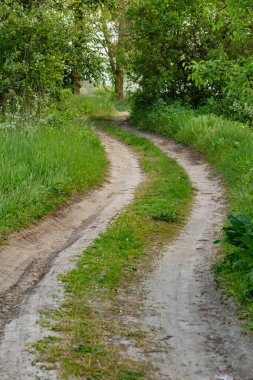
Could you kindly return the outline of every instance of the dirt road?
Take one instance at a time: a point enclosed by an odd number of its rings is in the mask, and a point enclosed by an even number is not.
[[[186,170],[196,190],[196,195],[193,210],[187,224],[175,243],[167,249],[157,262],[154,270],[141,285],[146,294],[141,312],[141,322],[150,333],[149,339],[153,340],[157,348],[148,352],[148,358],[157,368],[156,374],[149,380],[216,380],[253,380],[253,365],[252,361],[253,345],[252,336],[244,335],[239,323],[234,316],[233,306],[214,289],[211,267],[215,253],[213,242],[220,230],[224,219],[224,203],[219,182],[210,169],[198,156],[187,149],[164,138],[142,133],[160,147]],[[71,268],[74,264],[70,261],[106,228],[108,221],[125,205],[132,200],[135,187],[143,180],[135,157],[126,147],[106,136],[105,141],[108,157],[112,163],[110,179],[102,189],[93,192],[87,197],[79,202],[60,211],[56,217],[47,219],[37,227],[15,237],[1,253],[1,276],[5,276],[0,284],[3,300],[1,310],[3,331],[0,346],[0,380],[18,379],[23,380],[41,378],[52,379],[56,376],[54,372],[42,373],[37,365],[30,365],[34,357],[27,345],[43,337],[43,331],[36,323],[39,317],[39,311],[44,309],[55,310],[63,298],[63,291],[57,280],[57,275]]]
[[[36,324],[42,309],[52,310],[56,308],[63,299],[63,290],[57,280],[57,275],[74,267],[73,259],[98,236],[101,232],[105,230],[108,223],[118,212],[132,200],[135,188],[143,180],[136,157],[128,148],[111,138],[103,135],[103,140],[108,158],[111,163],[110,174],[106,183],[101,189],[96,190],[81,200],[59,211],[56,216],[47,218],[37,226],[12,238],[9,243],[0,254],[1,323],[2,331],[0,345],[0,380],[22,380],[35,379],[43,375],[38,367],[31,365],[34,357],[29,348],[30,344],[43,337],[43,330]]]

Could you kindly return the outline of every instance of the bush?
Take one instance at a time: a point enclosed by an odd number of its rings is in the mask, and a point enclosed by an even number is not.
[[[230,225],[223,228],[225,234],[224,238],[215,242],[216,243],[226,243],[232,246],[234,249],[231,251],[226,259],[230,262],[231,266],[234,271],[239,271],[244,272],[249,283],[248,287],[253,289],[253,223],[248,217],[244,215],[240,215],[234,216],[229,213],[228,218]]]

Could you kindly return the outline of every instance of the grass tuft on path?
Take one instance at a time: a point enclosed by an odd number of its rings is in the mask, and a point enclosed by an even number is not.
[[[57,312],[50,315],[46,324],[58,334],[56,338],[49,337],[35,344],[38,354],[38,360],[48,364],[59,370],[62,378],[67,379],[73,376],[78,378],[112,380],[140,380],[146,378],[147,362],[135,362],[122,354],[124,350],[121,340],[132,339],[136,345],[141,345],[145,335],[135,324],[122,320],[121,315],[126,316],[137,311],[138,307],[131,297],[131,290],[136,282],[152,266],[152,262],[156,259],[164,246],[175,237],[183,225],[190,209],[193,192],[187,176],[177,164],[146,139],[116,128],[107,122],[102,122],[101,127],[104,131],[115,136],[136,151],[139,156],[141,167],[146,176],[146,181],[138,189],[133,204],[128,207],[126,211],[117,217],[106,232],[99,237],[93,244],[84,251],[75,269],[60,277],[65,284],[66,300]]]

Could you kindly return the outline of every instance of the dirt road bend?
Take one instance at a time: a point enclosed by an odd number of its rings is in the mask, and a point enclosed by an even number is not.
[[[108,136],[101,135],[110,164],[110,173],[106,182],[103,187],[92,192],[82,199],[60,210],[55,216],[47,218],[36,226],[13,237],[0,253],[0,287],[1,301],[0,306],[1,328],[0,353],[0,380],[24,380],[40,378],[40,369],[32,365],[34,357],[28,346],[43,337],[43,330],[36,324],[41,310],[55,310],[63,298],[63,290],[57,279],[57,275],[72,268],[74,264],[73,259],[101,233],[105,230],[110,220],[125,206],[133,199],[134,190],[142,180],[142,176],[137,159],[133,153],[126,147]],[[55,375],[50,372],[50,378]],[[49,335],[46,330],[44,334]]]
[[[201,160],[197,155],[182,145],[151,134],[141,133],[142,136],[147,137],[181,165],[188,174],[194,187],[197,191],[192,212],[187,224],[174,244],[167,249],[157,263],[154,271],[149,275],[144,283],[146,297],[141,317],[148,331],[153,331],[151,338],[157,343],[158,349],[149,353],[149,359],[157,369],[157,380],[253,380],[253,334],[247,335],[236,318],[232,303],[225,299],[215,288],[211,269],[215,254],[215,247],[213,242],[219,235],[224,219],[225,210],[221,187],[218,180],[208,165]]]

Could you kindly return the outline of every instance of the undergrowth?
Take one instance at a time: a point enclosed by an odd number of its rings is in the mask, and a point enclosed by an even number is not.
[[[253,217],[253,170],[252,166],[253,158],[253,136],[252,132],[246,125],[210,114],[203,115],[173,102],[169,103],[160,100],[148,108],[135,107],[132,116],[132,120],[140,129],[153,131],[172,138],[188,145],[203,155],[222,177],[229,205],[229,210],[234,214],[243,214],[248,215],[251,220]],[[234,297],[241,305],[241,311],[242,317],[248,320],[247,325],[253,329],[253,284],[249,278],[248,273],[240,267],[233,266],[230,259],[231,248],[225,247],[223,250],[223,254],[215,266],[216,278],[217,284],[225,289],[226,293]]]
[[[7,237],[9,233],[26,227],[44,215],[53,211],[74,193],[87,190],[89,188],[98,186],[103,180],[107,169],[107,162],[102,145],[94,132],[87,123],[83,115],[103,114],[108,115],[111,109],[101,101],[97,106],[93,99],[70,97],[65,97],[62,102],[37,119],[33,117],[22,119],[21,115],[4,120],[0,125],[0,136],[1,140],[0,153],[1,160],[0,181],[0,244]]]
[[[62,276],[61,280],[65,283],[66,299],[64,303],[57,312],[51,314],[50,321],[51,327],[57,334],[56,338],[50,337],[34,344],[39,354],[38,361],[50,364],[56,369],[60,369],[62,378],[67,379],[73,376],[79,378],[111,380],[140,380],[146,378],[147,362],[135,362],[122,355],[123,347],[115,342],[119,336],[125,339],[135,339],[138,346],[145,335],[140,328],[132,323],[122,322],[120,315],[129,315],[135,306],[129,294],[134,284],[150,266],[150,264],[168,241],[172,240],[182,227],[191,205],[192,191],[188,178],[181,168],[172,160],[146,139],[116,128],[105,122],[101,122],[100,127],[106,132],[112,134],[137,151],[140,159],[141,167],[147,178],[138,190],[133,204],[112,223],[107,231],[103,234],[89,247],[85,250],[75,269]]]

